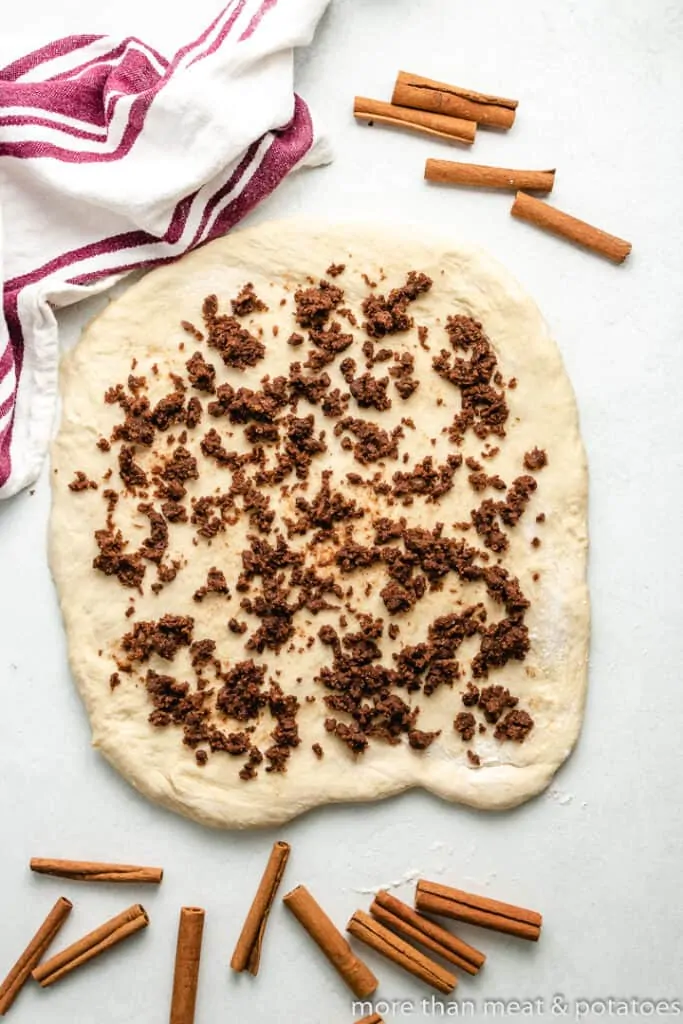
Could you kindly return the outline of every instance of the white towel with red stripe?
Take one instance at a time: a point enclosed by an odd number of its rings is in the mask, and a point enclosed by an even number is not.
[[[0,279],[3,283],[3,314],[0,318],[0,497],[9,497],[37,478],[52,432],[57,397],[58,331],[54,311],[102,290],[132,270],[174,260],[192,248],[225,233],[296,168],[329,161],[327,142],[317,136],[308,107],[293,89],[293,47],[308,44],[328,0],[231,0],[202,35],[169,60],[139,40],[80,35],[61,39],[0,69]]]

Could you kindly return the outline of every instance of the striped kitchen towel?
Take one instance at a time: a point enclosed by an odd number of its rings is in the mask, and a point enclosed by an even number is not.
[[[3,283],[3,315],[0,319],[0,497],[10,496],[37,479],[52,432],[57,392],[58,332],[54,311],[102,290],[132,270],[174,260],[192,248],[225,233],[297,167],[329,161],[326,141],[317,137],[307,105],[293,91],[293,47],[308,44],[328,0],[232,0],[206,30],[169,60],[139,40],[80,35],[61,39],[0,69],[0,278]]]

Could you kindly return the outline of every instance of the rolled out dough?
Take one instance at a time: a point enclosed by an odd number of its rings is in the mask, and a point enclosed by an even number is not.
[[[53,501],[50,541],[51,563],[67,631],[71,669],[91,721],[93,745],[142,793],[176,811],[213,826],[242,828],[282,822],[316,805],[336,801],[369,801],[420,785],[447,800],[485,809],[511,808],[544,789],[572,749],[580,729],[586,685],[590,611],[585,577],[587,473],[574,396],[559,353],[537,308],[509,274],[486,253],[462,244],[378,230],[294,222],[270,223],[232,234],[145,276],[94,320],[61,365],[62,423],[52,451]],[[404,403],[391,386],[392,408],[382,414],[350,403],[347,415],[375,420],[390,429],[407,416],[415,422],[399,442],[400,461],[385,461],[386,479],[431,454],[438,463],[456,451],[479,460],[485,443],[469,431],[459,449],[441,431],[459,409],[459,391],[432,371],[430,360],[449,344],[443,327],[449,314],[469,315],[482,323],[505,381],[517,380],[505,393],[510,410],[505,439],[487,439],[501,450],[483,466],[508,484],[523,472],[523,454],[538,446],[549,458],[522,521],[507,531],[510,545],[502,561],[532,603],[526,615],[531,648],[524,662],[513,660],[476,683],[508,686],[535,721],[524,743],[496,740],[493,725],[466,744],[452,727],[455,715],[465,710],[461,698],[477,643],[467,640],[458,653],[464,679],[427,697],[400,692],[402,699],[421,705],[418,728],[442,732],[424,752],[375,740],[358,756],[324,728],[326,692],[313,678],[330,660],[330,650],[318,641],[255,653],[244,648],[259,620],[242,611],[235,587],[250,526],[246,515],[208,542],[189,524],[171,524],[168,556],[187,563],[157,595],[151,589],[155,566],[148,562],[142,594],[93,569],[97,548],[93,534],[104,526],[106,508],[102,493],[108,486],[122,490],[115,461],[120,441],[103,453],[95,443],[123,419],[118,405],[103,403],[104,392],[133,373],[146,376],[151,404],[169,392],[169,372],[185,374],[185,362],[196,349],[217,369],[217,382],[258,389],[264,374],[287,374],[291,361],[306,358],[307,345],[292,349],[286,338],[295,329],[293,292],[321,278],[333,262],[347,265],[333,283],[345,291],[343,305],[355,311],[359,326],[341,325],[356,336],[352,346],[326,368],[334,387],[347,390],[337,364],[351,355],[364,373],[361,301],[370,291],[365,274],[382,294],[402,284],[411,269],[433,278],[433,288],[409,306],[415,327],[385,339],[391,350],[412,352],[420,388]],[[201,766],[177,726],[156,728],[147,721],[152,708],[142,677],[149,667],[196,685],[185,648],[171,664],[156,656],[110,687],[122,636],[138,622],[166,614],[194,616],[194,638],[213,637],[223,667],[251,657],[301,703],[297,721],[302,744],[292,751],[285,773],[260,771],[247,783],[237,775],[244,760],[216,751]],[[401,624],[397,640],[381,640],[385,663],[405,645],[423,641],[430,621],[464,603],[483,602],[491,622],[503,617],[479,583],[463,584],[454,576],[442,590],[429,591],[410,613],[391,618],[380,599],[380,568],[356,572],[356,609]],[[250,331],[262,330],[266,358],[244,371],[224,367],[218,354],[186,333],[181,320],[202,327],[201,310],[206,295],[216,294],[222,312],[248,280],[269,309],[241,320]],[[495,492],[474,493],[465,466],[455,474],[453,488],[433,505],[417,497],[411,506],[373,509],[422,528],[445,522],[445,533],[479,545],[474,529],[458,534],[451,524],[465,520],[484,497],[499,498]],[[335,422],[303,400],[296,415],[315,414],[316,430],[325,430],[329,451],[313,459],[308,496],[316,491],[322,470],[332,468],[334,486],[362,501],[364,492],[343,483],[348,471],[370,477],[378,465],[360,466],[333,435]],[[141,497],[122,494],[113,517],[133,549],[148,535],[149,520],[137,510]],[[190,434],[187,447],[197,455],[200,439],[214,426],[230,450],[247,451],[242,427],[206,415]],[[200,479],[187,481],[188,499],[226,487],[229,471],[203,459]],[[232,594],[192,600],[213,565],[223,570]],[[296,619],[313,637],[325,622],[338,627],[340,611],[303,612]],[[173,450],[161,433],[152,451],[137,445],[136,460],[148,473],[155,459]],[[264,750],[275,721],[265,708],[251,736]],[[372,538],[371,510],[353,525],[356,539],[368,545]],[[79,470],[99,485],[74,494],[67,485]],[[234,634],[225,625],[232,615],[248,623],[248,633]],[[417,325],[427,326],[429,352],[418,343]],[[228,731],[245,727],[216,715],[216,725]],[[467,758],[469,746],[480,756],[479,768]],[[378,362],[370,372],[381,378],[386,365]],[[310,748],[317,742],[325,749],[320,760]],[[206,405],[211,396],[188,389]],[[294,491],[283,513],[292,516]],[[275,504],[277,530],[283,508]]]

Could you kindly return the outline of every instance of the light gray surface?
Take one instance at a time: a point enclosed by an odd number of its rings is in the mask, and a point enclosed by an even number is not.
[[[464,928],[461,933],[488,952],[491,960],[478,980],[462,979],[458,996],[477,1001],[476,1019],[485,1019],[483,999],[545,999],[539,1019],[550,1019],[551,997],[672,1000],[683,997],[680,848],[682,838],[680,721],[681,605],[681,370],[683,187],[680,183],[683,16],[679,3],[603,0],[593,3],[485,0],[469,5],[433,0],[334,0],[313,49],[300,59],[299,89],[328,124],[338,154],[333,166],[294,177],[250,221],[299,213],[433,225],[486,246],[513,271],[539,302],[562,349],[577,394],[591,470],[593,645],[586,725],[578,749],[546,795],[507,815],[477,815],[415,792],[379,805],[320,810],[277,832],[295,847],[284,885],[305,882],[339,924],[370,899],[364,891],[420,874],[544,911],[547,926],[538,947]],[[344,987],[280,905],[272,913],[259,979],[229,976],[228,958],[275,834],[214,834],[159,810],[138,797],[88,746],[88,723],[68,676],[62,629],[44,555],[49,486],[45,473],[35,491],[0,506],[0,665],[4,712],[0,718],[0,977],[60,892],[77,900],[63,935],[64,944],[141,897],[153,919],[148,932],[49,991],[25,990],[9,1019],[37,1024],[150,1024],[167,1020],[178,907],[184,903],[208,908],[197,1024],[227,1020],[344,1024],[354,1019]],[[353,93],[387,98],[398,68],[521,99],[518,123],[509,135],[481,132],[469,159],[505,166],[558,167],[555,204],[634,242],[633,258],[620,269],[510,219],[510,195],[428,187],[420,180],[426,156],[460,158],[461,150],[391,130],[356,126],[350,115]],[[217,7],[204,0],[157,23],[159,6],[147,0],[95,7],[83,0],[3,4],[0,61],[67,31],[134,33],[168,51],[188,38]],[[28,875],[27,862],[34,855],[162,863],[167,875],[159,891],[80,886]],[[368,953],[382,980],[379,997],[412,1000],[416,1010],[387,1015],[387,1021],[433,1019],[418,1004],[430,991]],[[64,315],[65,340],[73,340],[88,310]]]

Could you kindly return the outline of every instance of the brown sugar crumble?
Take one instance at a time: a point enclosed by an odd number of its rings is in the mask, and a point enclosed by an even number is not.
[[[479,767],[481,764],[481,760],[480,756],[470,749],[467,749],[467,756],[470,763],[475,767]]]
[[[436,503],[445,494],[452,489],[455,474],[462,464],[462,458],[458,455],[449,455],[444,463],[438,465],[432,456],[427,456],[414,466],[412,471],[396,471],[392,477],[391,492],[395,498],[403,499],[404,503],[407,496],[421,495],[425,497],[427,503]]]
[[[351,326],[356,327],[358,326],[358,322],[357,318],[351,309],[347,307],[343,307],[339,306],[336,310],[337,315],[342,317],[346,319]]]
[[[366,367],[370,370],[377,362],[382,363],[388,361],[395,355],[392,349],[386,348],[376,349],[374,343],[371,339],[367,339],[362,346],[362,352],[366,359]]]
[[[505,500],[496,502],[490,499],[484,500],[479,507],[471,512],[472,521],[477,532],[481,537],[486,547],[495,552],[502,552],[508,549],[509,543],[507,535],[503,532],[498,524],[498,520],[508,527],[515,527],[524,514],[527,505],[537,487],[534,477],[526,475],[515,479],[508,489]]]
[[[472,670],[475,678],[487,678],[490,668],[501,668],[511,660],[523,661],[530,648],[528,629],[516,614],[491,625],[483,633],[479,652],[472,661]],[[484,694],[488,691],[482,690],[478,706],[483,707]]]
[[[518,698],[511,695],[508,689],[500,685],[483,688],[480,694],[478,705],[480,710],[484,713],[486,720],[491,723],[497,723],[506,708],[514,708],[518,703]]]
[[[497,360],[491,344],[480,323],[469,317],[459,315],[448,317],[445,328],[455,355],[442,348],[439,356],[433,358],[432,365],[437,374],[458,388],[461,394],[461,411],[456,415],[447,433],[452,443],[461,444],[467,431],[471,429],[481,439],[485,439],[491,434],[504,437],[509,412],[503,391],[498,391],[492,386],[497,370]],[[470,359],[462,359],[457,352],[466,352]]]
[[[383,459],[398,459],[398,439],[404,435],[401,426],[395,428],[390,432],[369,421],[345,417],[335,427],[334,433],[338,436],[347,431],[355,436],[357,442],[350,444],[357,461],[364,465]]]
[[[468,477],[468,481],[473,489],[478,492],[488,488],[492,488],[501,491],[506,490],[507,486],[499,475],[488,476],[484,471],[470,473]]]
[[[98,484],[94,481],[88,478],[86,474],[82,471],[76,471],[74,478],[68,485],[69,490],[76,493],[91,489],[98,489]]]
[[[121,638],[121,647],[130,662],[147,662],[152,654],[156,654],[164,660],[171,661],[182,647],[190,647],[194,626],[194,618],[168,614],[158,620],[135,622],[131,631]]]
[[[341,492],[333,490],[331,486],[332,470],[326,470],[322,472],[320,489],[311,501],[303,497],[298,497],[294,503],[299,517],[295,520],[285,519],[289,538],[297,534],[302,535],[315,530],[312,543],[320,543],[332,539],[336,539],[335,530],[336,525],[342,522],[362,518],[365,514],[363,509],[358,508],[356,500],[345,498]]]
[[[211,567],[208,572],[206,583],[196,590],[192,597],[195,602],[202,602],[207,595],[212,593],[225,596],[230,596],[230,591],[224,573],[215,567]]]
[[[350,398],[349,393],[342,393],[337,387],[326,394],[321,403],[321,408],[324,415],[331,418],[338,418],[345,415]]]
[[[203,408],[199,400],[195,395],[188,400],[185,422],[188,429],[194,429],[201,421],[203,413]]]
[[[100,553],[93,560],[92,567],[108,576],[115,576],[123,587],[139,588],[146,573],[146,568],[139,553],[127,550],[128,544],[119,531],[109,527],[95,532],[95,540]]]
[[[407,401],[418,388],[420,382],[413,376],[415,365],[414,357],[411,353],[405,352],[400,354],[394,353],[394,364],[389,369],[389,374],[394,380],[394,387],[402,399]]]
[[[209,638],[192,642],[190,646],[190,651],[191,663],[196,672],[201,673],[205,667],[215,661],[216,642]]]
[[[468,682],[466,690],[461,694],[462,703],[467,707],[476,706],[479,702],[480,690],[472,682]]]
[[[476,722],[473,714],[469,712],[460,712],[456,717],[453,724],[456,732],[458,732],[463,741],[468,742],[474,736],[476,728]]]
[[[342,263],[331,263],[327,268],[325,272],[328,276],[335,278],[339,276],[344,272],[346,268],[346,264]]]
[[[218,298],[214,295],[210,295],[204,301],[202,312],[207,332],[207,344],[220,354],[225,365],[237,369],[243,369],[254,366],[265,356],[265,345],[241,326],[236,317],[219,314]]]
[[[361,408],[373,408],[379,411],[384,411],[390,408],[392,403],[387,394],[389,383],[389,377],[377,378],[368,372],[358,377],[348,381],[351,394]]]
[[[429,732],[413,729],[408,730],[408,743],[411,748],[418,751],[423,751],[427,749],[441,733],[441,730]]]
[[[520,710],[512,710],[497,724],[494,735],[497,740],[510,740],[521,743],[525,740],[534,725],[534,721],[527,712]]]
[[[184,331],[193,337],[196,341],[203,341],[204,337],[201,331],[188,321],[183,320],[180,325]],[[157,364],[153,364],[152,371],[155,375],[158,374],[158,369]]]
[[[242,288],[235,299],[230,302],[233,315],[237,317],[245,317],[257,312],[267,311],[268,307],[263,301],[258,298],[254,290],[253,283],[247,282]]]
[[[188,372],[188,377],[193,388],[206,393],[211,394],[215,394],[215,376],[216,374],[214,366],[206,362],[201,353],[197,350],[186,363],[186,368]]]
[[[344,293],[341,289],[327,281],[320,280],[318,286],[305,289],[298,289],[294,294],[295,308],[295,320],[301,326],[307,328],[320,329],[328,320],[332,311],[343,301]]]
[[[537,471],[547,466],[548,462],[546,451],[536,447],[525,453],[523,460],[524,468],[531,471]]]
[[[343,331],[341,324],[337,321],[333,321],[328,327],[318,327],[309,329],[309,339],[316,347],[318,351],[309,354],[309,360],[321,365],[312,365],[313,369],[319,369],[333,361],[338,354],[344,351],[352,344],[354,339],[352,334]]]
[[[361,307],[366,319],[362,325],[370,338],[378,338],[409,330],[414,322],[407,312],[409,304],[432,287],[433,282],[427,275],[414,271],[409,271],[404,286],[392,290],[388,296],[372,294],[363,300]],[[376,287],[376,283],[365,280],[368,287]]]

